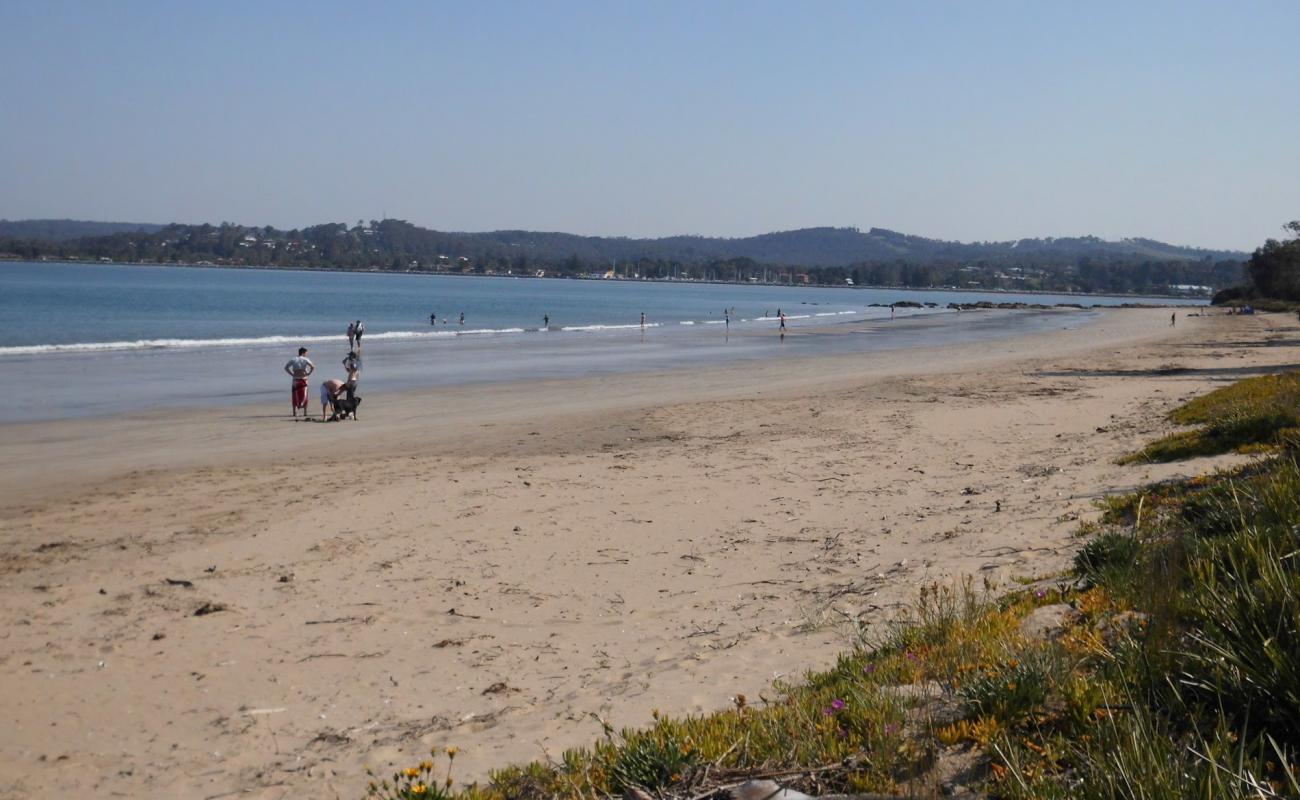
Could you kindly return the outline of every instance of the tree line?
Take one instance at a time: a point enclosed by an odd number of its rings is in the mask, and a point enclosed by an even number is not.
[[[0,236],[0,256],[30,260],[70,260],[323,269],[362,269],[443,273],[533,275],[543,273],[548,277],[608,277],[650,280],[680,280],[832,286],[880,286],[1132,294],[1180,292],[1179,286],[1229,287],[1244,281],[1241,261],[1209,257],[1186,260],[1115,254],[1065,256],[1060,252],[1031,251],[1015,258],[908,257],[884,258],[837,266],[807,266],[796,263],[764,263],[749,257],[716,258],[699,254],[678,256],[646,255],[613,261],[576,252],[558,256],[554,247],[530,246],[526,236],[571,236],[567,234],[518,234],[518,241],[501,236],[479,237],[433,231],[398,220],[358,221],[356,225],[331,223],[290,230],[231,224],[169,225],[155,231],[121,232],[62,241]]]

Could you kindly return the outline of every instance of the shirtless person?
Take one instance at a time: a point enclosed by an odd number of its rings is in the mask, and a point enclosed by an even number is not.
[[[359,378],[359,373],[362,368],[361,357],[355,352],[350,352],[345,358],[342,363],[347,373],[347,377],[345,384],[347,398],[350,402],[355,399],[355,394]]]
[[[328,417],[334,410],[334,402],[344,390],[345,386],[344,382],[336,379],[329,379],[322,382],[320,389],[320,398],[322,413],[321,422],[326,421]]]
[[[289,360],[284,367],[285,372],[291,376],[291,400],[294,418],[296,418],[298,409],[302,408],[304,418],[308,416],[307,379],[314,371],[314,364],[306,356],[308,352],[307,348],[303,347],[298,349],[298,356]]]

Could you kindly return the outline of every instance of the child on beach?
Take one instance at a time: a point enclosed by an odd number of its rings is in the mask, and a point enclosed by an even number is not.
[[[284,371],[291,376],[291,392],[292,414],[296,419],[298,409],[302,408],[304,418],[306,418],[308,405],[307,392],[308,378],[315,370],[314,364],[307,357],[308,349],[302,346],[298,351],[297,357],[291,359],[285,364]]]

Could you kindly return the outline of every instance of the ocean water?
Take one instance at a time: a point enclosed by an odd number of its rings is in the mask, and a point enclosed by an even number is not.
[[[870,305],[905,300],[940,304],[975,301],[1120,304],[1134,299],[1013,294],[542,279],[0,262],[0,369],[25,387],[18,400],[0,409],[0,422],[107,414],[180,406],[282,399],[288,380],[280,368],[300,345],[309,347],[321,379],[340,373],[349,320],[365,321],[363,384],[367,392],[414,387],[657,370],[785,356],[878,350],[984,339],[1086,324],[1092,313],[987,312],[959,314],[942,309],[901,309],[892,323],[888,309]],[[776,337],[778,309],[786,313],[789,328],[869,322],[853,336]],[[730,327],[723,323],[726,308],[734,309]]]

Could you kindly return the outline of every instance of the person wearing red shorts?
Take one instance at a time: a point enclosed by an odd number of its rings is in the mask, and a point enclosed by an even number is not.
[[[298,356],[289,360],[284,367],[285,372],[291,376],[291,399],[293,416],[297,417],[297,411],[302,408],[304,419],[308,414],[308,377],[314,372],[315,366],[307,357],[308,348],[303,347],[298,349]]]

